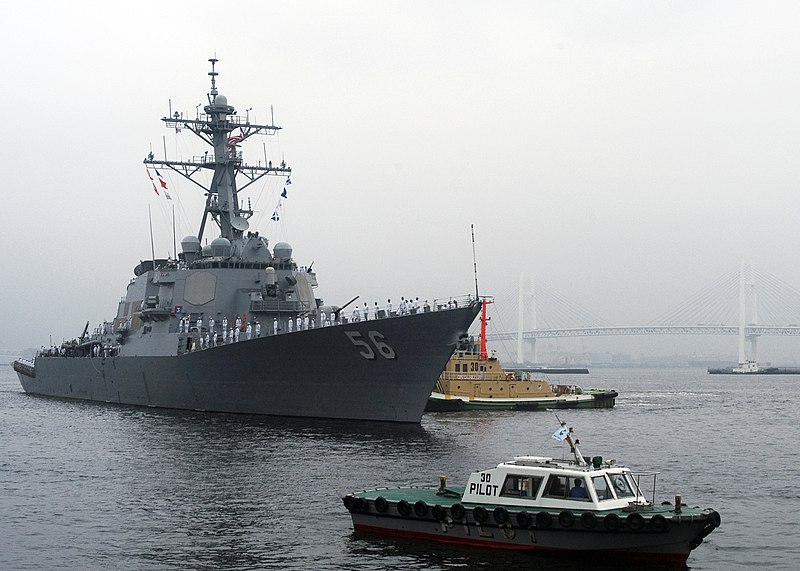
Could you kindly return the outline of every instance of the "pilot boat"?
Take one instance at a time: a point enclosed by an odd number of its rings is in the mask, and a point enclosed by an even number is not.
[[[534,456],[518,456],[493,468],[472,472],[465,487],[448,487],[445,475],[440,477],[439,485],[371,489],[352,493],[343,497],[344,504],[351,514],[355,532],[497,549],[528,550],[652,563],[685,564],[689,555],[721,522],[719,513],[712,509],[688,508],[677,494],[674,502],[655,503],[656,473],[635,474],[629,468],[598,456],[587,459],[583,457],[573,431],[564,422],[552,437],[568,443],[573,457],[565,460]],[[641,477],[653,477],[653,500],[648,502],[639,485]]]
[[[584,389],[575,384],[552,384],[540,373],[529,371],[512,371],[504,369],[496,354],[489,355],[486,340],[487,322],[486,307],[494,301],[490,299],[484,299],[481,310],[481,327],[479,340],[476,344],[473,337],[463,337],[439,378],[426,406],[426,411],[447,412],[467,410],[538,410],[572,408],[613,408],[618,391],[602,389]]]

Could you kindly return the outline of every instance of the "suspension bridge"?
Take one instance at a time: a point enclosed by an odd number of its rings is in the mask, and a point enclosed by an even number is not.
[[[645,325],[621,326],[611,325],[590,311],[567,299],[552,287],[521,274],[516,295],[516,312],[516,330],[493,332],[486,336],[490,340],[516,342],[516,356],[518,364],[526,361],[526,347],[530,350],[533,362],[537,362],[536,340],[572,337],[675,335],[738,335],[739,362],[757,361],[758,339],[763,336],[800,336],[800,291],[769,273],[749,264],[744,264],[730,270],[675,307],[651,320]],[[506,311],[501,322],[509,323],[508,315]],[[513,297],[506,292],[506,296],[495,296],[507,300]]]

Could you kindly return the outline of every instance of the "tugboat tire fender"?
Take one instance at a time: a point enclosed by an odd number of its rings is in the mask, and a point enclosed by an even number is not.
[[[603,519],[604,528],[609,531],[618,531],[622,524],[621,519],[615,512],[610,514],[606,515]]]
[[[397,506],[397,511],[401,516],[406,517],[411,514],[411,507],[407,500],[402,500],[398,501]]]
[[[570,510],[565,510],[560,512],[558,518],[559,523],[561,527],[568,528],[572,527],[575,521],[575,517]]]
[[[383,496],[379,496],[374,500],[375,509],[380,513],[385,513],[388,509],[388,502]]]
[[[439,504],[435,504],[431,510],[433,517],[438,521],[443,521],[447,518],[447,514],[445,508]]]
[[[542,529],[549,528],[552,524],[552,515],[548,512],[538,512],[535,517],[535,521],[537,528],[544,528]]]
[[[597,517],[594,513],[590,512],[584,512],[580,517],[580,523],[584,529],[594,529],[597,524]]]
[[[626,526],[633,531],[640,531],[643,527],[645,522],[643,516],[636,512],[634,512],[629,514],[626,518]]]
[[[719,513],[713,510],[709,513],[709,521],[714,528],[719,527],[721,524],[721,517]]]
[[[428,513],[428,505],[422,500],[418,500],[414,505],[414,513],[419,517],[425,517]]]
[[[657,533],[662,533],[666,531],[668,524],[666,518],[659,514],[657,514],[651,517],[650,524],[651,530]]]
[[[348,495],[343,498],[343,502],[345,506],[348,511],[353,512],[355,508],[355,498],[352,496]]]
[[[459,521],[463,520],[466,514],[466,511],[462,504],[456,503],[451,506],[450,510],[451,516],[454,520]]]
[[[476,506],[473,510],[473,517],[477,523],[481,523],[481,524],[486,522],[488,518],[488,513],[483,506]]]
[[[532,521],[531,516],[525,511],[521,511],[516,514],[516,519],[518,527],[522,529],[530,528]]]
[[[501,506],[499,506],[494,509],[493,514],[495,521],[499,524],[503,524],[509,522],[509,515],[507,509]]]

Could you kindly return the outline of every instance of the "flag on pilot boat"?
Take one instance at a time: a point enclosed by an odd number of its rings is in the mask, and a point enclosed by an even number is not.
[[[156,186],[154,182],[154,180],[146,166],[146,169],[147,173],[152,185],[153,189],[156,194],[160,196],[160,195]]]
[[[562,442],[564,440],[569,436],[569,431],[565,425],[552,434],[552,438]]]

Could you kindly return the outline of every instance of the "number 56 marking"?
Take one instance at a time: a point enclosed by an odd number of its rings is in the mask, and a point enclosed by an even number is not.
[[[394,349],[385,342],[385,337],[377,331],[371,330],[367,335],[373,346],[357,331],[345,331],[345,333],[351,341],[353,345],[361,349],[360,355],[366,359],[371,360],[376,359],[376,352],[386,359],[396,359],[396,354]]]

